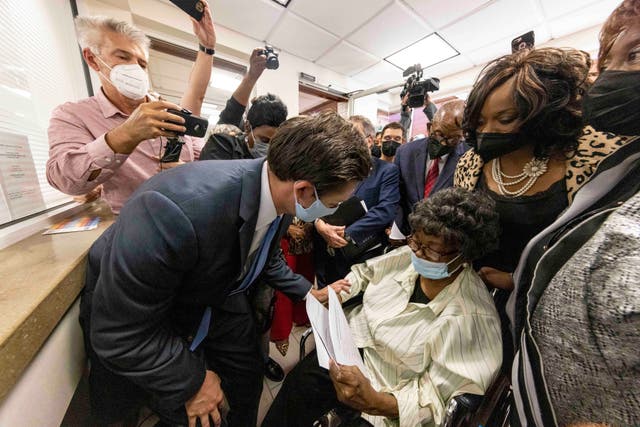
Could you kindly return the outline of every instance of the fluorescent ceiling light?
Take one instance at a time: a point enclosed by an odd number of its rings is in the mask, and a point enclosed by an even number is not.
[[[436,32],[426,37],[399,51],[385,58],[386,61],[403,70],[418,63],[424,68],[431,66],[456,56],[460,54],[439,35]]]

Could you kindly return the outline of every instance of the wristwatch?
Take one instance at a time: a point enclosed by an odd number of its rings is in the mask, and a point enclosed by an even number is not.
[[[199,50],[203,52],[208,55],[213,55],[215,54],[215,50],[212,48],[208,48],[204,46],[201,44],[199,44]]]

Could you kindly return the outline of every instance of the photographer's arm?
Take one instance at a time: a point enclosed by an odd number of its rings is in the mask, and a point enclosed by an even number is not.
[[[232,95],[232,99],[228,101],[225,109],[221,112],[218,124],[232,124],[242,129],[242,116],[251,96],[251,93],[257,81],[262,74],[266,67],[266,56],[262,54],[262,48],[255,48],[251,54],[249,71],[244,77],[241,82]]]
[[[199,116],[211,75],[213,62],[213,56],[199,50],[189,80],[188,86],[181,101],[181,106],[191,111],[194,115]],[[205,0],[205,8],[202,19],[199,22],[192,18],[193,28],[194,33],[198,39],[200,45],[210,49],[214,49],[216,42],[216,36],[210,9]]]

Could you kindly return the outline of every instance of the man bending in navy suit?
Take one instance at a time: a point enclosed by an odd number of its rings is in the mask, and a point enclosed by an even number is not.
[[[326,223],[323,219],[316,220],[315,225],[317,236],[314,240],[314,249],[317,281],[320,287],[345,277],[349,273],[351,266],[382,254],[387,242],[387,237],[385,231],[392,223],[397,213],[400,199],[399,188],[399,177],[397,165],[372,157],[373,167],[371,174],[355,188],[354,196],[363,201],[367,207],[367,212],[360,218],[345,226],[337,226]],[[350,120],[358,130],[362,133],[370,147],[374,144],[375,129],[369,120],[362,116],[352,116]],[[344,249],[349,245],[355,246],[356,250],[349,252]]]
[[[290,270],[280,255],[279,238],[291,214],[307,221],[332,213],[368,175],[371,167],[370,155],[362,136],[350,123],[332,113],[312,117],[300,117],[284,122],[271,141],[267,159],[195,162],[157,175],[141,186],[122,209],[118,219],[93,246],[90,252],[86,287],[83,294],[81,320],[92,365],[102,382],[94,382],[105,402],[125,411],[129,402],[143,395],[165,424],[195,426],[198,419],[202,426],[220,425],[225,399],[230,407],[225,424],[235,427],[255,426],[262,385],[263,365],[252,312],[247,295],[258,276],[298,301],[309,293],[326,302],[327,290],[310,290],[311,284]],[[348,283],[341,281],[331,285],[336,290],[348,288]]]
[[[453,176],[458,160],[468,148],[463,141],[463,133],[461,127],[464,111],[464,100],[453,100],[442,105],[433,118],[431,133],[429,137],[405,144],[398,148],[394,162],[398,166],[400,174],[400,208],[394,223],[402,235],[394,235],[393,231],[391,238],[395,240],[395,244],[401,243],[410,232],[408,221],[408,215],[413,211],[413,207],[417,202],[442,189],[453,187]]]

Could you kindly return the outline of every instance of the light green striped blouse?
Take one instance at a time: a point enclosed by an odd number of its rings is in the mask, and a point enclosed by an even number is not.
[[[398,401],[400,417],[396,419],[364,415],[375,426],[435,426],[441,423],[446,405],[451,398],[463,393],[484,394],[498,372],[502,361],[500,322],[492,299],[483,282],[471,267],[466,267],[451,284],[443,290],[429,304],[409,303],[418,275],[411,265],[410,248],[405,247],[354,266],[347,277],[351,284],[351,294],[341,293],[343,301],[365,289],[363,304],[346,313],[357,346],[364,349],[364,359],[373,387],[378,391],[392,393]]]

